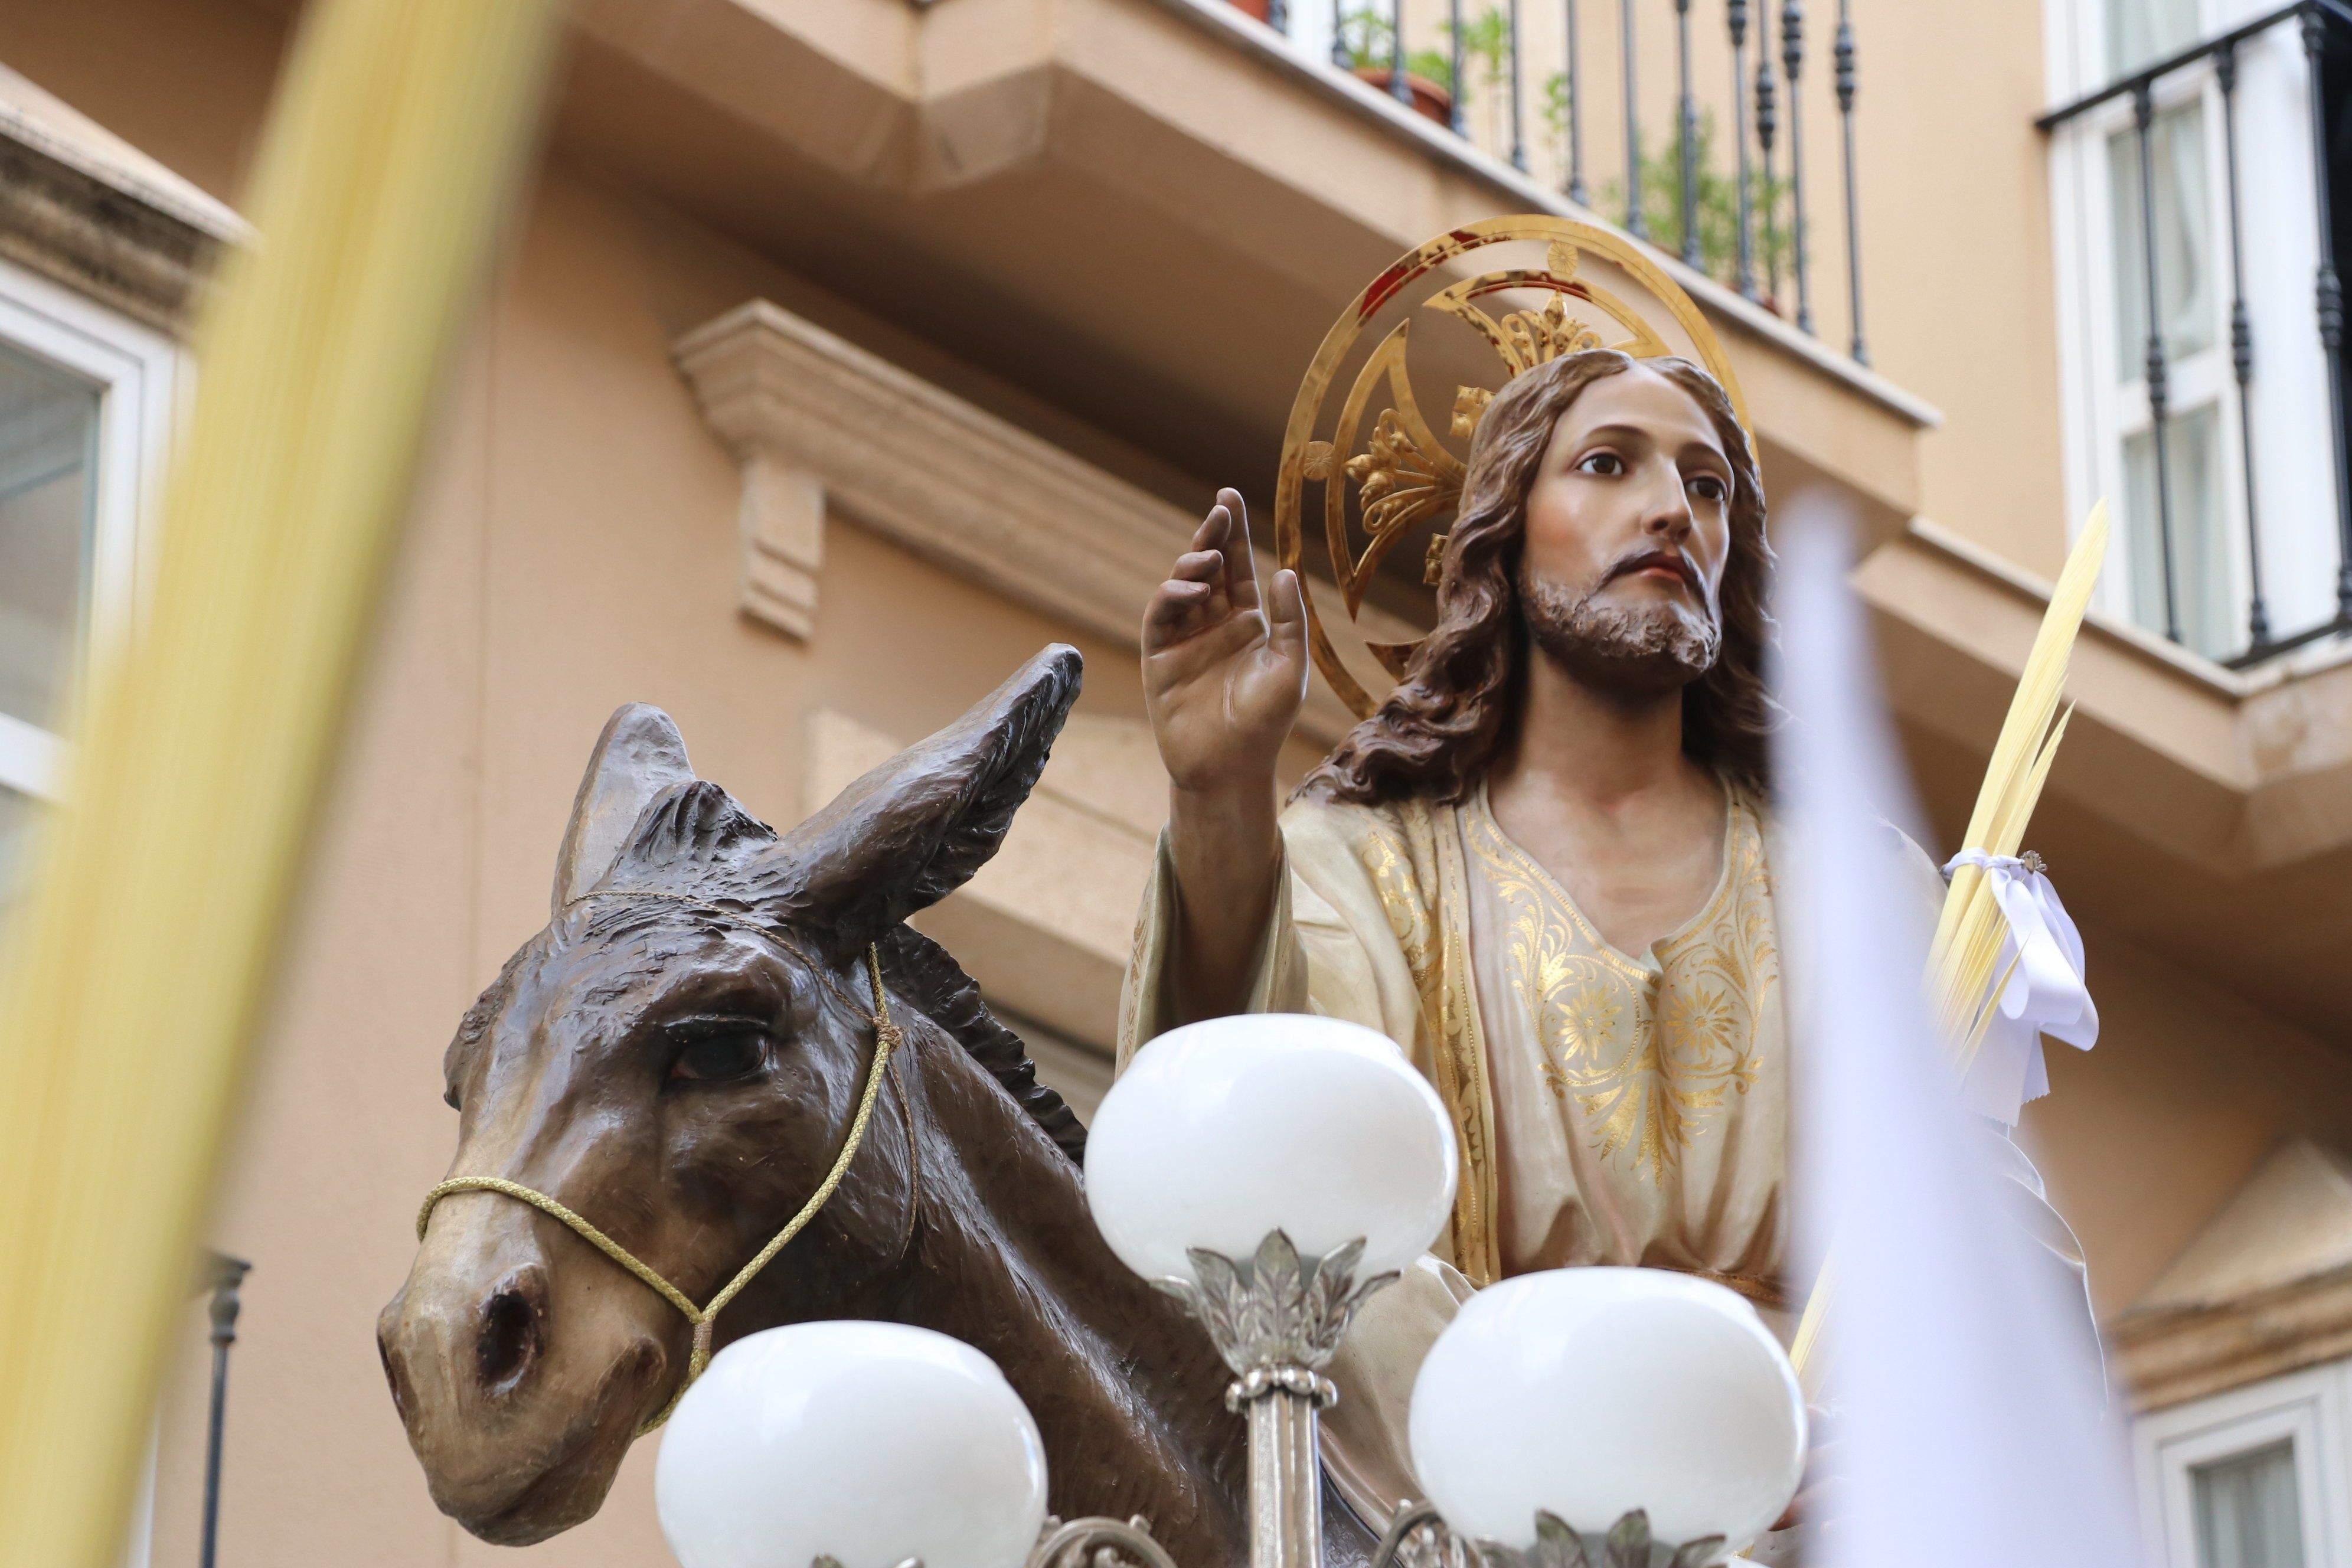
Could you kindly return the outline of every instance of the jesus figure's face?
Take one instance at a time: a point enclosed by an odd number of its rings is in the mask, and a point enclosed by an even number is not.
[[[1672,381],[1639,365],[1591,383],[1558,418],[1528,494],[1518,594],[1533,643],[1582,680],[1631,694],[1664,693],[1694,681],[1713,664],[1721,642],[1721,586],[1728,552],[1733,469],[1714,426],[1699,405]]]

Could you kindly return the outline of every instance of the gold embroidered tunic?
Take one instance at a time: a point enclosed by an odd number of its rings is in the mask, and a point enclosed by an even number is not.
[[[1343,1395],[1324,1421],[1326,1464],[1349,1502],[1376,1525],[1413,1494],[1405,1424],[1412,1379],[1429,1345],[1475,1288],[1526,1271],[1576,1265],[1644,1265],[1706,1275],[1743,1291],[1784,1336],[1794,1328],[1780,1278],[1787,1238],[1789,1016],[1770,832],[1757,803],[1735,791],[1727,799],[1722,872],[1700,912],[1643,954],[1624,954],[1605,942],[1557,882],[1499,827],[1481,791],[1457,806],[1412,800],[1374,806],[1298,801],[1281,816],[1283,865],[1244,1010],[1311,1012],[1362,1023],[1395,1039],[1438,1089],[1455,1125],[1461,1164],[1453,1223],[1431,1255],[1365,1305],[1330,1371]],[[1164,844],[1140,916],[1122,1002],[1118,1062],[1187,1013],[1172,995],[1177,881]],[[2080,1258],[2021,1156],[2006,1146],[2014,1175],[2053,1252],[2076,1268]],[[1931,862],[1912,848],[1923,901],[1943,891]],[[1787,984],[1802,986],[1807,964],[1790,963]]]
[[[1454,815],[1466,851],[1470,960],[1496,1102],[1496,1237],[1501,1274],[1581,1264],[1647,1265],[1715,1276],[1768,1305],[1779,1305],[1788,1079],[1779,948],[1761,825],[1752,805],[1735,793],[1727,801],[1722,872],[1700,911],[1638,956],[1608,944],[1549,874],[1499,827],[1482,791]]]

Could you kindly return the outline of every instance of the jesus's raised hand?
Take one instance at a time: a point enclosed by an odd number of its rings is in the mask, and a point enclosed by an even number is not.
[[[1272,789],[1276,758],[1299,710],[1307,676],[1302,587],[1295,571],[1276,573],[1270,595],[1261,595],[1242,497],[1227,488],[1150,601],[1142,630],[1145,704],[1164,763],[1177,790],[1211,795],[1243,787],[1260,793]]]

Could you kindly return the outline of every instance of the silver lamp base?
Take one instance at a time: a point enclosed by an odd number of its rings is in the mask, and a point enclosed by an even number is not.
[[[1194,1279],[1162,1279],[1153,1283],[1181,1300],[1205,1327],[1236,1380],[1227,1388],[1227,1405],[1248,1418],[1251,1538],[1250,1568],[1316,1568],[1321,1558],[1321,1476],[1317,1413],[1335,1402],[1338,1391],[1321,1370],[1335,1354],[1354,1311],[1365,1298],[1398,1277],[1391,1271],[1359,1280],[1355,1276],[1364,1242],[1354,1240],[1318,1258],[1302,1258],[1287,1235],[1277,1229],[1265,1237],[1251,1258],[1239,1262],[1206,1249],[1189,1249]]]
[[[1630,1510],[1604,1534],[1578,1531],[1548,1511],[1536,1514],[1537,1542],[1532,1547],[1518,1550],[1487,1540],[1470,1541],[1454,1534],[1429,1503],[1414,1503],[1399,1511],[1375,1556],[1375,1568],[1706,1568],[1727,1556],[1725,1537],[1717,1535],[1676,1544],[1654,1540],[1645,1510]]]
[[[1087,1518],[1066,1522],[1048,1515],[1040,1540],[1027,1560],[1025,1568],[1178,1568],[1171,1558],[1150,1535],[1148,1521],[1139,1516],[1125,1522],[1107,1518]],[[821,1554],[812,1563],[812,1568],[844,1568],[837,1559]],[[896,1568],[925,1568],[921,1558],[909,1558]]]

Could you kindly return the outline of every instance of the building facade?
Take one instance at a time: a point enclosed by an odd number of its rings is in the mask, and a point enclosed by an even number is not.
[[[455,1146],[437,1064],[462,1010],[544,917],[543,891],[586,748],[618,702],[651,700],[678,719],[699,769],[772,822],[794,821],[879,756],[943,723],[1049,639],[1085,652],[1087,689],[1043,784],[996,861],[928,917],[1083,1105],[1106,1083],[1118,973],[1165,800],[1135,671],[1139,608],[1220,483],[1266,510],[1290,399],[1320,334],[1367,279],[1428,235],[1506,213],[1556,212],[1636,230],[1725,341],[1746,392],[1770,492],[1818,489],[1855,518],[1889,696],[1936,826],[1956,839],[2070,531],[2100,494],[2116,506],[2119,542],[2075,664],[2074,724],[2033,833],[2083,924],[2106,1032],[2090,1056],[2061,1052],[2026,1132],[2086,1249],[2119,1380],[2130,1392],[2149,1534],[2175,1568],[2352,1568],[2352,661],[2345,654],[2344,396],[2327,276],[2352,168],[2352,15],[2323,0],[1993,0],[1973,6],[1578,0],[579,0],[539,174],[457,360],[299,923],[214,1243],[251,1263],[229,1386],[221,1561],[451,1565],[503,1560],[433,1511],[369,1346],[375,1313],[407,1268],[415,1205]],[[0,889],[67,766],[72,668],[89,646],[132,635],[175,409],[199,374],[184,347],[211,258],[254,240],[236,208],[299,6],[259,0],[33,0],[0,11]],[[205,1319],[191,1300],[185,1372],[163,1404],[140,1552],[192,1560],[202,1512]],[[570,1565],[661,1562],[646,1447],[593,1522],[521,1556]],[[1302,768],[1347,719],[1318,689],[1290,763]]]

